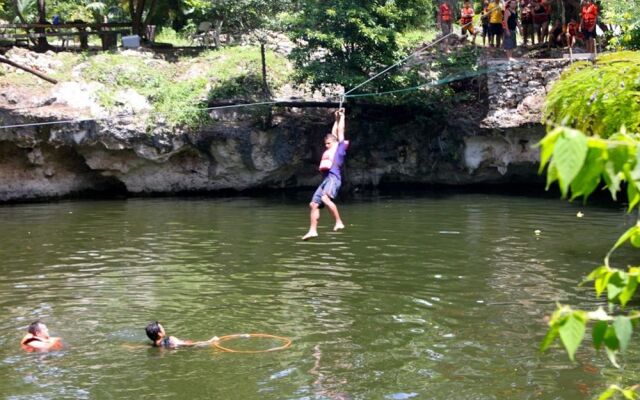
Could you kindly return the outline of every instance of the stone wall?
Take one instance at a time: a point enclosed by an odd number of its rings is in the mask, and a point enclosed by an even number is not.
[[[489,72],[487,76],[487,82],[489,110],[487,116],[483,122],[484,127],[515,127],[531,123],[539,123],[541,119],[541,112],[545,97],[553,82],[558,79],[564,68],[571,62],[567,59],[518,59],[517,61],[499,60],[487,60],[485,67]]]
[[[330,131],[333,120],[331,108],[279,108],[267,119],[256,115],[246,108],[214,111],[210,123],[196,132],[173,132],[156,127],[151,135],[130,119],[107,119],[77,123],[0,130],[0,202],[59,197],[86,191],[114,191],[131,194],[198,192],[229,190],[297,188],[312,187],[320,182],[317,164],[323,150],[323,136]],[[511,63],[501,60],[486,61],[486,67],[497,71],[487,77],[487,97],[468,109],[448,113],[438,107],[414,109],[406,107],[387,108],[349,104],[347,135],[351,142],[345,173],[345,191],[357,186],[442,184],[455,185],[501,183],[529,183],[542,181],[537,173],[538,151],[533,145],[544,135],[545,129],[540,123],[541,109],[547,90],[567,62],[563,60],[533,60]],[[7,91],[0,95],[0,124],[13,124],[53,119],[56,111],[74,112],[74,105],[68,100],[62,108],[37,99],[41,116],[29,111],[10,111],[16,103],[24,104],[21,94]],[[63,85],[57,85],[42,97],[64,98]],[[73,98],[77,99],[80,91],[74,90]]]

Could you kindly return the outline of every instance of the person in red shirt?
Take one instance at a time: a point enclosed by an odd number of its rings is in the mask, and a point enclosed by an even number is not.
[[[579,31],[579,24],[574,20],[576,19],[571,19],[567,25],[566,34],[566,41],[567,47],[572,49],[575,44],[576,39],[582,39],[582,35]]]
[[[445,37],[451,34],[452,30],[453,12],[448,0],[444,0],[440,6],[438,12],[438,24],[442,32],[442,36]],[[448,52],[448,39],[443,39],[443,50]]]
[[[598,13],[598,9],[592,0],[585,0],[582,7],[581,12],[580,30],[584,37],[587,52],[594,53],[595,51],[596,27]]]
[[[533,17],[532,0],[520,0],[521,18],[521,22],[523,38],[523,44],[525,47],[528,43],[528,40],[530,37],[532,46],[535,42],[534,35],[533,21]]]
[[[467,33],[473,35],[473,44],[475,45],[477,33],[473,25],[473,18],[475,14],[471,4],[471,0],[465,0],[463,7],[461,10],[461,16],[460,23],[462,27],[461,32],[466,41]]]
[[[48,329],[46,325],[40,321],[35,321],[29,325],[27,329],[28,333],[23,338],[20,343],[22,348],[27,351],[42,351],[57,350],[62,348],[62,343],[60,337],[50,337]]]

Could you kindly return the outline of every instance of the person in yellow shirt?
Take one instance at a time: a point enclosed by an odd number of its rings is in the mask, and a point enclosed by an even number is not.
[[[503,21],[504,8],[500,0],[494,0],[488,5],[487,9],[489,16],[489,41],[490,47],[500,47],[501,45],[503,33],[502,21]]]

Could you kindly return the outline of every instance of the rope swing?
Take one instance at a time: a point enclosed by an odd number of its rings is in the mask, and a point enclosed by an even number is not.
[[[213,342],[214,347],[224,352],[244,354],[252,354],[272,352],[286,349],[291,346],[292,340],[288,338],[269,334],[259,333],[253,333],[249,334],[234,334],[222,336],[216,341]],[[254,339],[257,338],[262,338],[271,339],[282,342],[282,345],[262,350],[238,350],[224,346],[220,343],[241,339]]]

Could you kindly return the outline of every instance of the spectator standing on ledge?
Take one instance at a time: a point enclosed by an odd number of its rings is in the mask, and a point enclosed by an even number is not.
[[[442,32],[442,36],[445,37],[452,33],[452,24],[453,16],[451,7],[449,4],[448,0],[444,0],[441,4],[439,8],[438,15],[438,23],[440,28]],[[448,44],[448,38],[443,40],[443,45],[442,47],[443,51],[447,52],[449,51]]]
[[[473,44],[475,45],[477,33],[473,25],[473,18],[475,14],[471,4],[471,0],[465,0],[463,7],[461,11],[461,16],[460,23],[462,27],[461,32],[466,41],[467,33],[473,35]]]
[[[483,7],[481,17],[482,30],[482,34],[483,46],[486,46],[486,40],[489,35],[490,37],[489,26],[489,0],[484,0],[483,3]]]
[[[506,9],[504,15],[504,48],[506,52],[507,57],[509,61],[513,61],[513,51],[517,46],[517,37],[516,30],[520,25],[516,9],[516,0],[511,0],[506,2]]]
[[[595,53],[596,26],[598,14],[598,7],[594,4],[592,0],[584,0],[581,12],[581,16],[580,29],[584,37],[587,52],[591,53]]]
[[[489,41],[490,47],[500,47],[503,33],[503,28],[502,24],[503,20],[503,8],[502,4],[500,0],[495,0],[488,5],[489,20]]]
[[[521,23],[523,39],[523,43],[526,47],[529,37],[531,38],[531,44],[533,45],[535,42],[533,26],[533,17],[531,0],[521,0],[520,4],[521,14]]]

